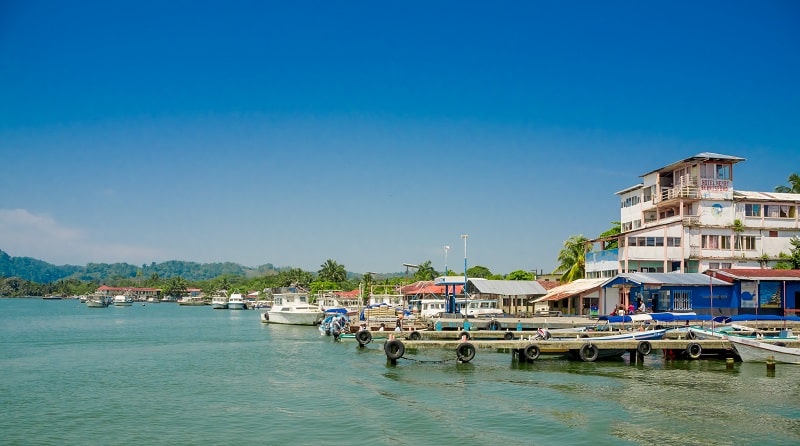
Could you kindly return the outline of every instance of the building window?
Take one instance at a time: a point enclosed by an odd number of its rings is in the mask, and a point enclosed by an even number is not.
[[[769,231],[769,237],[778,237],[778,231],[774,231],[773,230]]]
[[[745,215],[751,217],[760,217],[761,215],[761,205],[759,204],[751,204],[747,203],[749,204],[745,204]]]
[[[755,250],[756,238],[755,236],[737,236],[737,249],[742,250]]]
[[[686,290],[677,290],[673,292],[674,299],[673,302],[673,310],[678,311],[692,310],[692,308],[690,296],[690,292]]]
[[[795,218],[796,214],[796,207],[787,205],[764,205],[764,213],[766,217],[775,218]]]
[[[719,235],[703,235],[701,238],[701,247],[704,249],[719,249]]]
[[[668,237],[667,240],[667,246],[672,247],[680,247],[681,245],[681,238],[679,237]]]
[[[731,241],[730,237],[726,236],[720,236],[720,248],[723,249],[731,249]]]

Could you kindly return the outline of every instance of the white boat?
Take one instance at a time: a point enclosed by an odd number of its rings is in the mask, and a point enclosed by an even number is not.
[[[228,309],[233,310],[243,310],[247,308],[246,303],[241,293],[233,293],[228,299],[227,303],[228,305]]]
[[[704,340],[715,339],[726,339],[732,336],[761,340],[766,339],[781,340],[779,339],[790,340],[794,340],[799,339],[797,335],[792,334],[791,329],[775,331],[767,331],[740,325],[732,324],[712,328],[708,328],[691,326],[686,329],[687,333],[687,338]]]
[[[133,302],[133,300],[130,296],[121,294],[122,295],[118,295],[114,296],[113,301],[114,306],[132,306]]]
[[[177,301],[180,306],[203,306],[207,304],[201,297],[197,296],[185,296]]]
[[[109,306],[111,300],[108,296],[101,294],[94,294],[96,295],[87,296],[86,304],[88,308],[105,308]]]
[[[305,293],[291,292],[293,293],[273,294],[273,304],[269,311],[262,314],[262,321],[271,323],[295,325],[317,325],[321,322],[324,313],[315,305],[309,304],[309,295]]]
[[[221,294],[216,295],[212,296],[211,304],[213,309],[228,309],[228,296]]]
[[[777,363],[800,364],[800,348],[787,347],[776,343],[769,343],[753,339],[735,336],[729,336],[728,339],[739,355],[743,362],[766,362],[771,360]]]

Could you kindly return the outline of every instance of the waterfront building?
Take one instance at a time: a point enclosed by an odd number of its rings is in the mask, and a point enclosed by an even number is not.
[[[789,254],[791,238],[800,235],[800,194],[741,191],[734,189],[734,167],[746,159],[735,156],[703,152],[641,175],[641,182],[619,192],[621,233],[617,236],[592,241],[595,248],[586,255],[585,269],[587,278],[615,277],[618,273],[637,272],[672,272],[695,273],[713,269],[769,268],[779,261],[779,254]],[[618,248],[603,249],[610,240],[617,240]]]

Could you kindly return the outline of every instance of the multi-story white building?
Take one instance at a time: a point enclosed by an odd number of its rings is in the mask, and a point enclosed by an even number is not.
[[[596,249],[586,256],[586,278],[609,277],[624,272],[701,272],[710,269],[770,267],[778,261],[780,253],[789,254],[791,237],[800,236],[800,194],[738,191],[734,189],[734,166],[745,159],[739,157],[713,153],[701,153],[642,175],[642,182],[616,193],[620,198],[620,213],[621,233],[618,237],[618,249],[602,250],[605,240],[594,240]]]

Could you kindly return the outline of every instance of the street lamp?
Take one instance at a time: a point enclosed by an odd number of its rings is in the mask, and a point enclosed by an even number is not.
[[[447,276],[448,274],[447,255],[450,248],[448,245],[445,245],[444,247],[445,261],[445,274],[443,275]]]
[[[467,241],[468,235],[463,233],[460,237],[464,240],[464,290],[463,288],[464,295],[465,301],[467,297]]]

